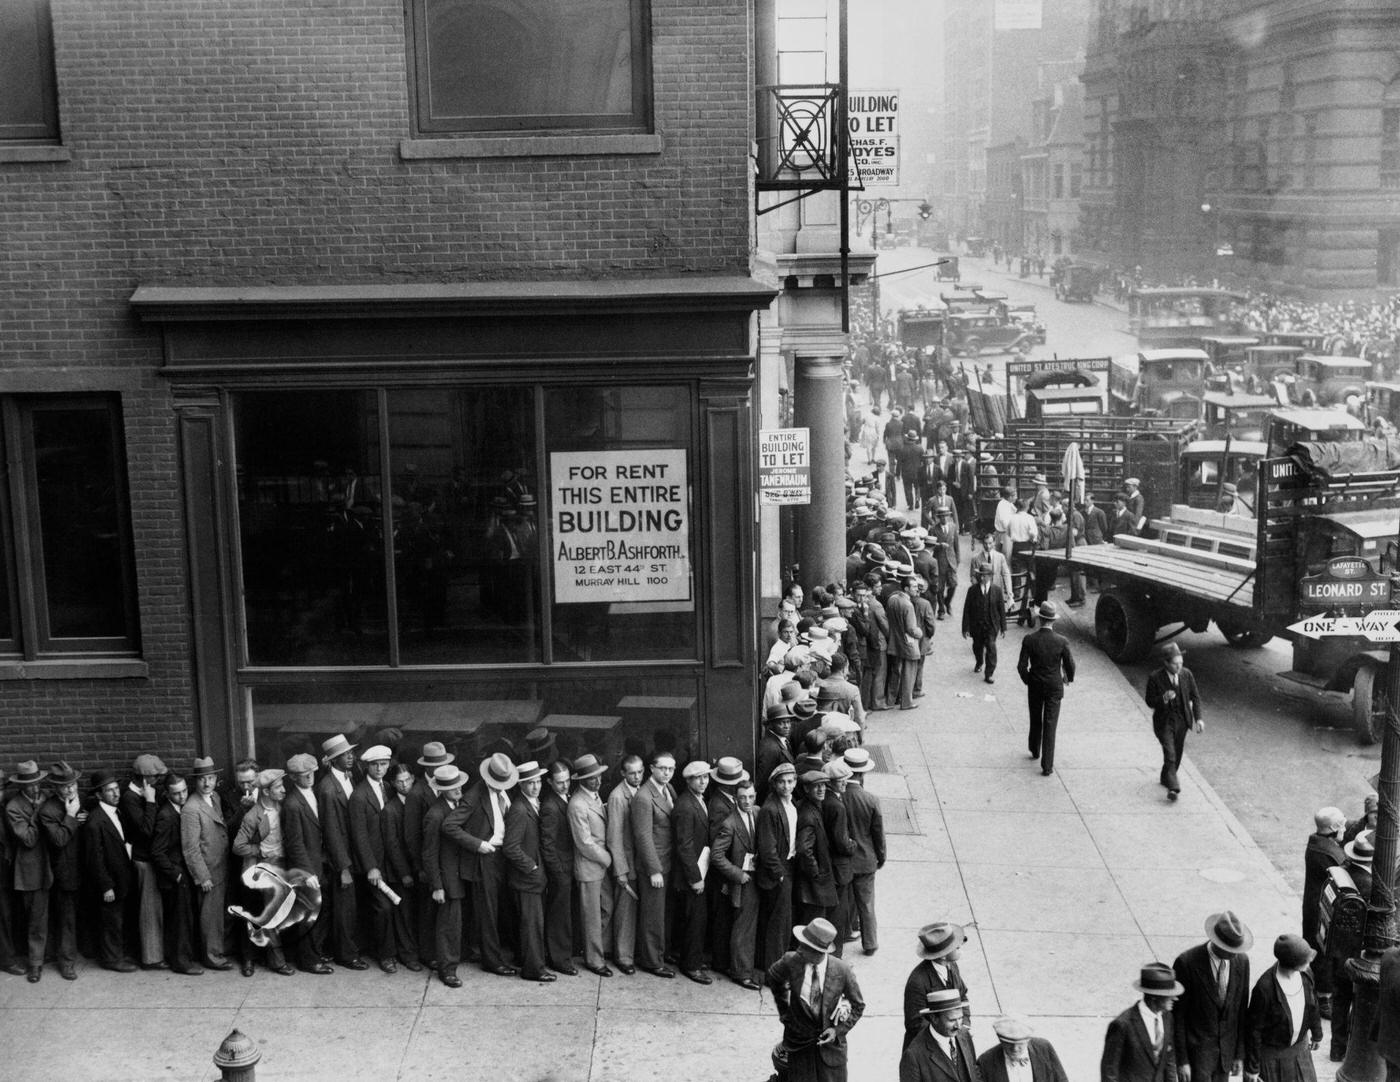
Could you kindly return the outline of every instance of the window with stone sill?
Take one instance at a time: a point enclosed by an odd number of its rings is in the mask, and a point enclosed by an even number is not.
[[[59,140],[57,97],[49,0],[4,0],[0,5],[0,147],[19,145],[55,145]]]
[[[651,132],[651,86],[649,6],[646,0],[408,0],[407,48],[414,134],[427,137],[494,134],[643,133]]]

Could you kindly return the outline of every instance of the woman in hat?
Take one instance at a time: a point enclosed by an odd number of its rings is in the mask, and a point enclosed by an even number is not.
[[[1315,1082],[1316,1077],[1311,1054],[1321,1043],[1322,1029],[1312,976],[1308,967],[1316,952],[1298,935],[1286,934],[1278,937],[1274,945],[1276,964],[1268,969],[1255,984],[1247,1013],[1245,1072],[1263,1082]]]

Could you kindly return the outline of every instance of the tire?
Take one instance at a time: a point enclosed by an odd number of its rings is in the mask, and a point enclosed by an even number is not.
[[[1365,745],[1374,744],[1382,739],[1387,722],[1388,705],[1386,695],[1384,670],[1376,664],[1363,664],[1358,670],[1354,679],[1352,704],[1353,724],[1360,742]]]
[[[1227,643],[1233,647],[1244,649],[1260,648],[1272,639],[1273,635],[1255,627],[1220,624],[1217,620],[1217,625]]]
[[[980,339],[973,337],[968,339],[964,342],[963,351],[964,355],[970,357],[979,357],[982,347]]]
[[[1118,663],[1129,663],[1141,660],[1150,652],[1156,634],[1156,624],[1145,601],[1139,597],[1113,588],[1101,594],[1095,609],[1095,640],[1109,658]]]

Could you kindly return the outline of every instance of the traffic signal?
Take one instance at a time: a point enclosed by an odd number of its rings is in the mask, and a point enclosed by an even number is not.
[[[929,220],[933,209],[927,201],[923,201],[919,205],[918,209],[919,217],[923,220]]]

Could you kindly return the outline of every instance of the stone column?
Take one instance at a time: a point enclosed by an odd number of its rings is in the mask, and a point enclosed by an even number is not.
[[[845,417],[843,356],[806,356],[796,355],[794,397],[796,426],[809,428],[812,497],[810,504],[798,508],[798,555],[802,585],[807,588],[820,583],[843,580],[845,572],[845,457]]]

